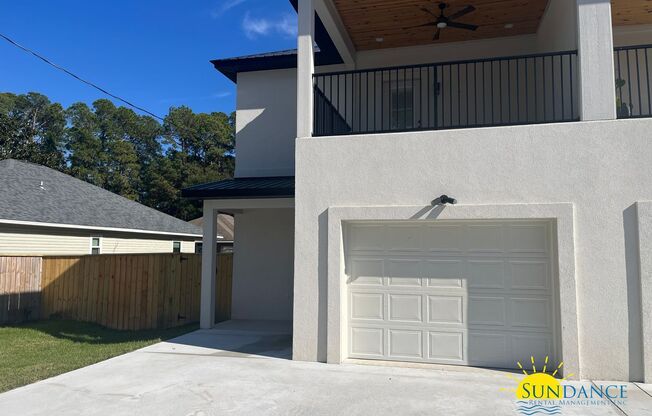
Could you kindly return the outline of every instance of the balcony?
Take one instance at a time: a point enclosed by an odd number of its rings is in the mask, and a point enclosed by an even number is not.
[[[313,136],[323,136],[468,128],[579,121],[577,62],[577,50],[553,53],[393,67],[317,74],[313,75],[314,107]],[[641,98],[640,92],[635,96],[625,94],[625,99],[632,97]],[[644,96],[649,104],[650,94]]]

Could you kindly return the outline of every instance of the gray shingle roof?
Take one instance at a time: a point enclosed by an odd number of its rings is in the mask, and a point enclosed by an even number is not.
[[[174,234],[188,234],[201,235],[202,230],[196,226],[70,176],[46,167],[22,161],[9,159],[0,161],[0,219],[107,228],[116,228]]]
[[[218,214],[217,219],[217,233],[224,238],[217,241],[234,241],[234,218],[232,215],[224,214]],[[203,216],[189,222],[195,225],[201,227],[203,226]]]

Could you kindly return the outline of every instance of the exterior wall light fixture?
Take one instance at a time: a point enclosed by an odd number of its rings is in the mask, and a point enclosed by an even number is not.
[[[453,205],[457,204],[457,200],[456,199],[444,194],[437,198],[432,201],[432,205],[434,206],[441,205],[446,205],[448,204]]]

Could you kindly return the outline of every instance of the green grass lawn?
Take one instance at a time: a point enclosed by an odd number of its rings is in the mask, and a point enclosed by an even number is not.
[[[0,326],[0,392],[12,389],[79,368],[165,340],[172,338],[197,329],[197,324],[162,330],[132,331],[121,331],[108,329],[94,324],[60,320],[49,320],[32,322],[18,325]]]

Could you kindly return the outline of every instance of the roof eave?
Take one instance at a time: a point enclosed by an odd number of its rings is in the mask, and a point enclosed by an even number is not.
[[[237,74],[240,72],[251,72],[268,70],[296,68],[297,64],[297,56],[296,51],[293,54],[273,55],[261,57],[245,57],[210,60],[214,67],[229,79],[237,84]],[[316,14],[315,23],[315,42],[319,50],[315,54],[315,63],[317,66],[334,65],[343,63],[341,56],[320,17]],[[295,0],[290,0],[295,10],[298,10],[298,2]]]
[[[33,221],[12,220],[6,219],[0,219],[0,224],[4,224],[30,226],[54,228],[91,230],[124,233],[146,234],[151,235],[158,235],[176,237],[202,237],[202,234],[178,232],[161,231],[137,229],[109,227],[75,224],[53,223]]]
[[[284,199],[292,199],[295,197],[294,193],[288,190],[282,190],[248,191],[222,191],[200,190],[184,190],[182,193],[182,197],[188,199],[202,200],[215,199]]]

